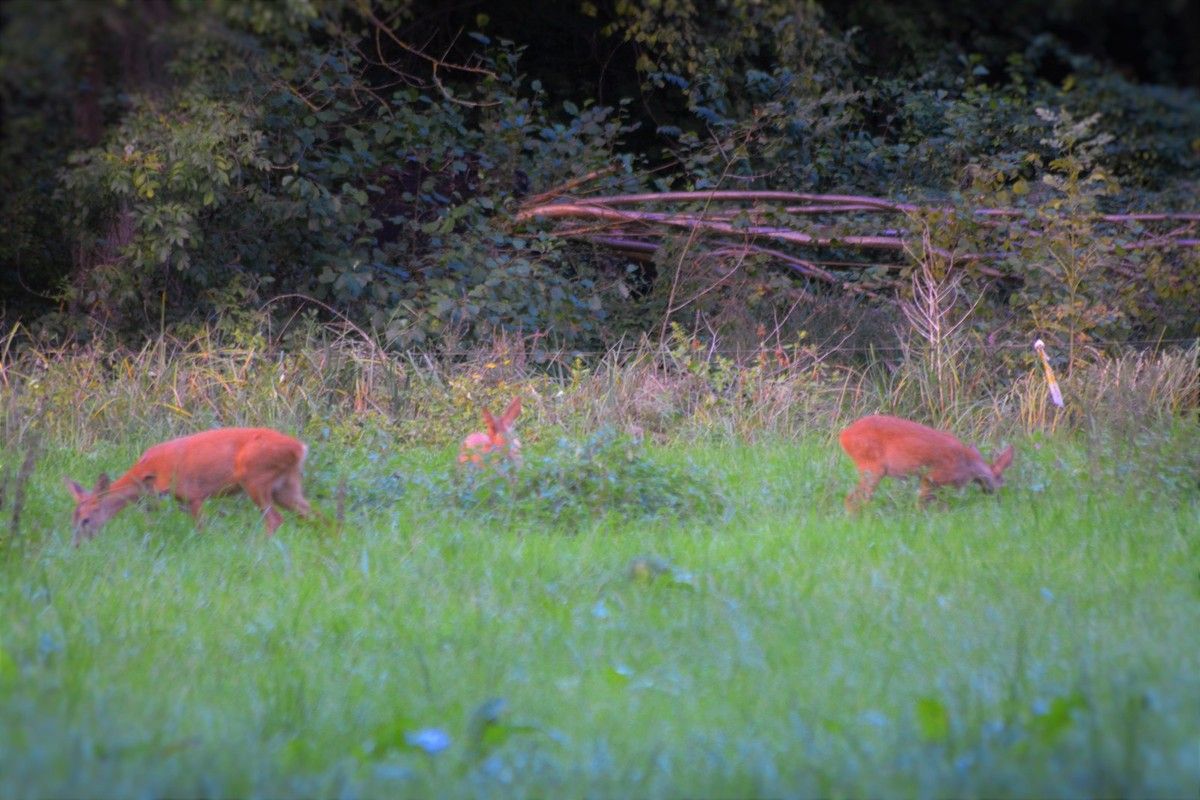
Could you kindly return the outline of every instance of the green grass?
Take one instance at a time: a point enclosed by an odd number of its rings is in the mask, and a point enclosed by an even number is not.
[[[840,502],[854,481],[849,462],[824,440],[794,445],[698,445],[654,451],[653,458],[716,475],[729,506],[724,516],[642,521],[609,516],[560,523],[513,505],[485,513],[436,507],[440,494],[388,476],[444,473],[451,453],[313,444],[307,492],[330,515],[338,479],[349,477],[350,497],[343,534],[292,519],[269,541],[245,497],[212,501],[202,534],[169,501],[127,509],[94,541],[72,550],[64,472],[84,481],[129,465],[145,441],[78,454],[55,449],[37,464],[21,544],[0,568],[0,797],[313,796],[639,796],[1191,796],[1200,794],[1200,496],[1193,473],[1167,456],[1127,466],[1129,450],[1027,439],[1000,494],[943,492],[944,507],[926,514],[915,508],[915,485],[887,482],[863,515],[850,519]],[[432,754],[411,743],[415,732],[429,729],[445,732],[450,745]],[[661,572],[630,570],[638,558],[652,558]]]

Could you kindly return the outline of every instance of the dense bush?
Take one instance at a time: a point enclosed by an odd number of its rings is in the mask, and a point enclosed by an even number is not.
[[[527,459],[520,468],[501,457],[487,459],[481,467],[469,466],[453,473],[444,481],[431,481],[426,488],[437,504],[475,514],[530,517],[551,520],[568,530],[587,521],[611,515],[618,519],[688,518],[721,516],[727,504],[714,478],[694,466],[677,467],[654,460],[640,442],[603,427],[583,441],[559,440],[550,452]]]
[[[574,108],[550,118],[540,86],[516,73],[520,52],[508,43],[481,43],[483,78],[462,101],[404,86],[381,96],[370,88],[363,56],[322,52],[311,41],[277,59],[274,51],[241,54],[218,38],[207,48],[184,48],[174,63],[180,79],[167,111],[159,101],[136,100],[100,146],[77,153],[63,176],[63,193],[75,209],[71,228],[82,241],[86,261],[66,297],[119,329],[142,327],[166,310],[174,317],[198,310],[234,310],[283,292],[303,292],[341,308],[400,344],[420,343],[428,336],[505,328],[557,330],[575,338],[598,338],[605,307],[601,275],[558,246],[509,231],[505,205],[513,196],[563,179],[582,166],[608,163],[622,123],[610,108]],[[231,77],[215,78],[206,66],[213,59],[231,63],[240,54],[245,59]]]

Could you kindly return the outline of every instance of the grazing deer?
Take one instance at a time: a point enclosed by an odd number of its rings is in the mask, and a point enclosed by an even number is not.
[[[301,470],[307,451],[306,445],[291,437],[267,428],[219,428],[163,442],[148,449],[131,469],[113,482],[102,473],[91,492],[69,478],[64,481],[77,502],[73,516],[74,542],[77,547],[83,538],[92,539],[106,522],[123,508],[143,495],[171,493],[188,508],[200,528],[201,508],[205,500],[216,495],[244,491],[263,512],[269,537],[284,520],[273,505],[280,505],[308,518],[312,509],[302,493]]]
[[[465,437],[461,445],[457,463],[482,465],[485,456],[495,451],[511,461],[514,466],[521,466],[520,441],[512,432],[512,426],[521,409],[520,397],[513,399],[498,420],[485,408],[482,413],[487,428],[486,432],[474,432]]]
[[[918,496],[922,507],[932,500],[937,488],[944,485],[963,486],[972,481],[977,482],[984,491],[990,493],[1003,485],[1003,474],[1012,462],[1014,453],[1011,445],[996,457],[992,464],[986,463],[976,448],[966,445],[952,435],[908,420],[886,415],[871,415],[855,421],[841,432],[839,439],[842,448],[853,460],[860,474],[860,481],[845,500],[846,509],[853,512],[869,499],[884,476],[903,477],[919,474],[921,478]]]

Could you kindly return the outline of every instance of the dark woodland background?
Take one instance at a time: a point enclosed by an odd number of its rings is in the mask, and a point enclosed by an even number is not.
[[[914,270],[956,279],[980,335],[1058,337],[1102,346],[1200,334],[1200,260],[1194,243],[1200,170],[1200,4],[1183,0],[1018,0],[1002,3],[862,0],[858,2],[713,1],[421,2],[417,0],[10,0],[0,7],[0,203],[0,319],[53,341],[122,340],[216,324],[236,331],[306,307],[323,317],[344,315],[394,347],[435,349],[486,340],[502,332],[543,337],[568,348],[600,347],[677,323],[731,342],[776,336],[885,337]],[[838,236],[896,230],[917,244],[882,257],[833,242],[802,253],[828,277],[819,281],[762,252],[730,260],[684,233],[658,234],[649,256],[606,247],[588,232],[537,219],[516,222],[515,211],[563,185],[572,197],[716,189],[861,195],[938,206],[937,214],[886,219],[840,212],[823,217],[773,210],[772,224]],[[1162,224],[1100,216],[1165,211],[1183,214]],[[982,207],[1014,210],[1003,226],[972,214]],[[978,261],[929,255],[986,252]]]

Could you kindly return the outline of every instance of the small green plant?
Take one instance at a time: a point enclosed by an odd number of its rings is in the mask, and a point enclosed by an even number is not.
[[[1097,210],[1102,199],[1116,191],[1116,181],[1101,161],[1106,146],[1113,140],[1111,135],[1098,130],[1099,113],[1078,121],[1065,111],[1056,112],[1038,108],[1038,116],[1053,128],[1050,136],[1042,140],[1056,157],[1050,159],[1041,181],[1054,192],[1038,211],[1045,225],[1044,236],[1023,238],[1018,242],[1024,262],[1029,265],[1022,288],[1014,297],[1014,304],[1026,310],[1036,334],[1059,343],[1059,349],[1066,352],[1066,373],[1074,372],[1085,350],[1093,350],[1092,342],[1129,333],[1129,322],[1119,300],[1137,289],[1131,281],[1120,278],[1112,238],[1104,235],[1086,214]]]

